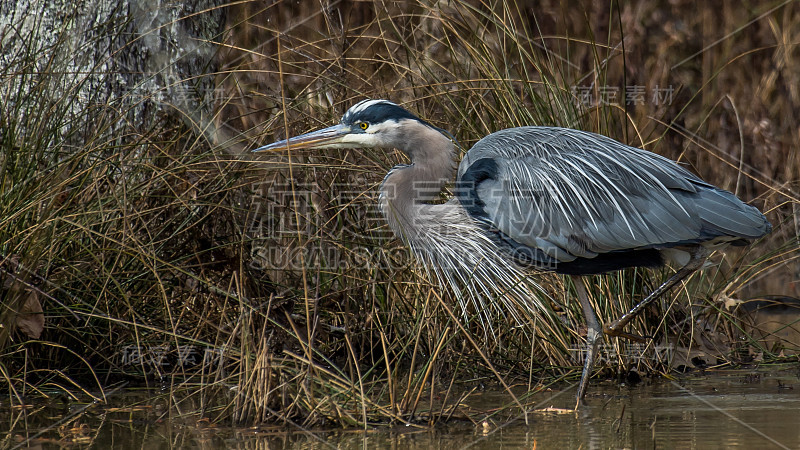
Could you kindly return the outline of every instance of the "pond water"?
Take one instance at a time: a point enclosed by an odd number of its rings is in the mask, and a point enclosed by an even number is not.
[[[118,411],[107,407],[102,414],[92,414],[88,408],[81,419],[66,427],[37,426],[18,411],[0,410],[0,448],[28,447],[45,448],[180,448],[184,447],[260,449],[287,448],[405,448],[480,449],[519,448],[535,449],[566,448],[600,449],[607,448],[800,448],[800,372],[795,367],[782,371],[730,370],[682,376],[673,380],[662,378],[630,387],[608,382],[593,382],[589,389],[588,404],[576,413],[563,410],[571,401],[574,389],[541,393],[525,398],[525,402],[542,409],[553,404],[553,411],[531,411],[526,424],[523,418],[494,418],[476,423],[454,420],[431,427],[411,426],[371,427],[367,430],[331,430],[278,427],[234,428],[201,423],[145,419],[153,416],[152,405],[142,402],[140,409],[127,407]],[[470,407],[490,410],[510,401],[505,392],[488,390],[472,396]],[[60,420],[55,407],[49,415],[52,424]],[[61,414],[67,416],[77,407],[65,406]]]

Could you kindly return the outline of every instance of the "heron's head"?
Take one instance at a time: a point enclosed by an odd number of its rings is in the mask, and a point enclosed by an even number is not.
[[[413,160],[423,148],[430,148],[422,142],[442,138],[448,139],[444,132],[392,102],[385,100],[363,100],[350,108],[342,117],[340,123],[333,126],[280,141],[258,148],[253,152],[287,149],[368,148],[396,148],[402,150]]]

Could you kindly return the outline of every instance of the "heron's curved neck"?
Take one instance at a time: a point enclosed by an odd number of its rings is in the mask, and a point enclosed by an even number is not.
[[[452,142],[439,132],[429,127],[414,134],[415,138],[409,141],[403,150],[412,157],[412,164],[393,168],[385,178],[380,189],[380,206],[390,226],[398,237],[409,239],[426,224],[421,218],[431,219],[422,210],[430,208],[429,202],[438,198],[444,185],[453,178],[455,166],[455,150]]]

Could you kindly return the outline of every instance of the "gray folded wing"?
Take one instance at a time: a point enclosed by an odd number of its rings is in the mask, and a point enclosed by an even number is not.
[[[598,254],[633,249],[660,248],[707,241],[722,237],[753,239],[768,233],[772,227],[757,209],[745,204],[732,194],[707,183],[670,160],[653,153],[625,145],[604,136],[570,129],[543,127],[520,127],[494,133],[477,142],[459,165],[457,193],[460,201],[471,215],[517,243],[539,250],[549,257],[562,262],[594,257]]]

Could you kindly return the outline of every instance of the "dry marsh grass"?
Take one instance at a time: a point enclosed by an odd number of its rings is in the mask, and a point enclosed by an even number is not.
[[[795,3],[742,7],[728,3],[652,2],[616,7],[542,2],[534,8],[511,2],[243,2],[224,7],[227,22],[219,46],[214,84],[221,93],[208,122],[194,127],[168,119],[143,128],[131,122],[118,129],[119,115],[112,107],[74,112],[81,78],[46,70],[27,75],[25,65],[42,57],[31,51],[3,67],[2,158],[1,278],[3,282],[2,376],[13,404],[58,392],[99,397],[124,381],[165,388],[174,414],[241,423],[283,422],[303,427],[320,424],[361,427],[379,422],[429,424],[453,418],[479,420],[488,414],[468,408],[470,394],[483,385],[507,391],[508,401],[497,412],[511,417],[530,407],[525,393],[577,378],[584,329],[582,315],[565,280],[549,274],[535,277],[549,311],[535,322],[515,323],[503,312],[462,311],[415,266],[376,213],[374,189],[403,155],[372,150],[305,152],[252,159],[246,152],[259,144],[335,123],[348,106],[365,97],[392,99],[456,136],[464,151],[485,134],[507,127],[530,124],[567,126],[599,132],[681,161],[707,180],[731,191],[765,211],[776,231],[754,246],[726,255],[633,323],[630,331],[655,337],[639,359],[626,342],[608,340],[606,375],[633,369],[661,373],[688,360],[665,360],[658,347],[690,348],[730,365],[778,358],[781,348],[766,348],[748,334],[737,312],[738,301],[762,294],[798,295],[798,107],[800,9]],[[602,321],[614,320],[669,273],[632,270],[592,278],[590,292]],[[19,313],[32,295],[43,305],[46,327],[38,340],[13,331]],[[50,103],[50,115],[30,113]]]

